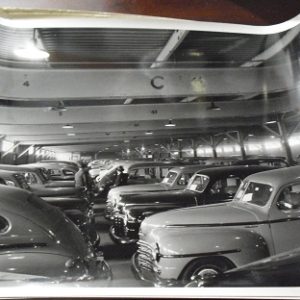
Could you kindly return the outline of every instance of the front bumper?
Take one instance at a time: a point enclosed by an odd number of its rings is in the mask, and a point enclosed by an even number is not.
[[[119,244],[123,244],[123,245],[127,244],[131,244],[136,243],[138,239],[136,238],[132,238],[124,236],[121,236],[117,235],[115,230],[114,226],[111,226],[109,230],[109,233],[113,241]]]
[[[137,278],[142,280],[144,281],[151,282],[154,286],[161,287],[172,287],[179,286],[179,284],[177,280],[169,279],[164,279],[160,278],[158,273],[153,270],[149,268],[145,268],[139,260],[139,253],[137,252],[133,255],[132,260],[132,268],[134,273]]]

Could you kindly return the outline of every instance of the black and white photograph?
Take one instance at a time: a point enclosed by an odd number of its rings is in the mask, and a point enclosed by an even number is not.
[[[31,0],[0,0],[0,297],[192,297],[294,297],[300,297],[300,3],[296,0],[185,0],[86,0]]]

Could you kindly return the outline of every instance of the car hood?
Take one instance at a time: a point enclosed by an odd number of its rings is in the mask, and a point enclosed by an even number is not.
[[[253,209],[251,206],[243,205],[235,201],[235,202],[201,206],[202,207],[193,207],[178,209],[156,214],[146,219],[143,223],[143,227],[188,227],[231,226],[255,223],[263,221],[266,217],[263,213],[256,209]]]
[[[147,184],[127,185],[114,188],[111,191],[112,194],[121,194],[119,195],[126,194],[134,194],[137,192],[156,191],[161,191],[168,190],[169,185],[162,183],[153,183],[151,184]]]
[[[66,180],[51,180],[46,183],[46,187],[75,187],[75,181],[73,180],[68,181]]]
[[[66,196],[75,195],[77,192],[77,188],[76,190],[75,186],[70,187],[66,186],[65,187],[55,186],[57,187],[53,186],[47,187],[48,186],[40,185],[33,184],[31,185],[30,186],[32,191],[36,194],[41,197],[46,196]]]
[[[142,194],[134,195],[128,194],[123,196],[121,201],[120,202],[120,203],[131,204],[149,204],[170,203],[176,203],[180,201],[186,201],[190,200],[191,201],[195,200],[195,204],[197,200],[196,194],[192,191],[186,190],[173,190],[171,191],[166,191],[154,192]]]
[[[25,240],[45,243],[50,247],[59,254],[64,254],[71,255],[75,257],[80,256],[86,256],[88,251],[86,244],[82,235],[78,228],[58,209],[48,204],[34,194],[25,192],[19,193],[17,189],[13,189],[13,192],[6,193],[4,198],[2,195],[0,198],[0,209],[4,217],[7,216],[11,223],[11,227],[10,234],[6,235],[7,242],[14,243],[23,243]],[[2,238],[2,244],[4,241],[4,235]]]

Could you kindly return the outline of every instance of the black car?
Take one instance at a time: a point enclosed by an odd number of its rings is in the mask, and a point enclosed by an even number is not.
[[[119,243],[125,244],[129,243],[136,242],[138,238],[138,230],[143,219],[155,213],[183,207],[211,204],[230,201],[234,196],[242,180],[248,175],[272,169],[272,168],[264,166],[242,166],[236,166],[216,167],[203,169],[193,175],[188,184],[186,189],[177,191],[154,192],[136,195],[127,195],[125,194],[114,209],[113,224],[110,229],[110,233],[113,240]]]
[[[286,252],[239,267],[218,275],[214,274],[204,277],[200,277],[196,278],[191,282],[187,284],[187,287],[282,287],[289,286],[300,287],[300,247],[291,251]]]

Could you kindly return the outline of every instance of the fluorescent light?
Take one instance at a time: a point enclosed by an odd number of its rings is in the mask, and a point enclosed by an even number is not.
[[[64,129],[70,129],[74,128],[72,125],[68,124],[64,125],[61,127]]]
[[[275,120],[271,120],[264,123],[267,124],[273,124],[278,122]]]
[[[28,44],[27,46],[18,48],[13,51],[16,56],[20,58],[32,60],[41,60],[46,59],[49,57],[49,53],[43,50],[38,48],[33,44]]]
[[[117,147],[120,146],[116,144],[112,146]]]
[[[168,121],[169,122],[164,125],[166,127],[174,127],[177,125],[174,123],[173,122],[171,119]]]
[[[249,132],[248,137],[253,137],[255,135],[251,133],[250,134]]]
[[[151,131],[146,131],[145,134],[148,135],[152,135],[154,133]]]
[[[184,140],[182,138],[178,138],[180,139],[178,139],[176,140],[180,142]]]
[[[73,133],[69,133],[66,135],[71,136],[75,136],[77,134]]]

